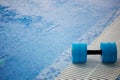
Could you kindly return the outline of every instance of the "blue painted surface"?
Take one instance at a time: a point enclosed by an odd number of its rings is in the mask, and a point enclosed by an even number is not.
[[[21,0],[16,0],[10,1],[4,0],[0,0],[0,60],[4,61],[4,64],[0,65],[0,79],[3,80],[18,80],[16,79],[23,80],[30,80],[35,78],[40,72],[54,61],[59,56],[61,56],[61,53],[65,51],[67,48],[71,46],[72,42],[79,38],[84,41],[89,40],[88,43],[89,43],[97,37],[107,25],[109,25],[115,18],[119,16],[120,8],[120,0],[108,0],[110,1],[102,0],[98,1],[86,0],[82,1],[66,0],[31,0],[27,1]],[[49,74],[55,72],[56,76],[60,73],[60,69],[55,69],[51,67],[52,68],[49,69],[53,71],[46,73],[50,76],[45,77],[44,80],[49,78],[50,80],[54,79]],[[100,27],[98,31],[95,27],[95,31],[99,33],[90,31],[88,30],[99,22],[101,21],[100,25],[101,24],[105,24],[104,25],[96,26],[96,27]],[[86,38],[82,37],[83,33],[84,34],[88,32],[91,32],[88,34],[93,34],[92,38],[89,38],[89,35],[85,36]],[[69,59],[65,59],[65,61],[70,61]]]

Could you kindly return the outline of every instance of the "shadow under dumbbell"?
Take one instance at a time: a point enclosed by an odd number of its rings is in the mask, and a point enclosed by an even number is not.
[[[100,63],[99,60],[90,59],[85,63],[73,63],[71,64],[77,67],[84,68],[94,68],[96,65]]]
[[[86,68],[84,67],[89,68],[87,67],[92,68],[93,68],[97,65],[99,65],[97,64],[102,65],[108,67],[112,67],[110,68],[115,67],[120,67],[120,59],[118,59],[116,63],[103,63],[99,61],[99,58],[98,60],[93,59],[89,58],[91,59],[87,59],[89,60],[85,63],[73,63],[71,64],[77,67],[81,67],[82,69],[82,67]]]

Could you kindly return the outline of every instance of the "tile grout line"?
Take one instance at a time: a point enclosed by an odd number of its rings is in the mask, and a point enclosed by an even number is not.
[[[96,69],[99,65],[98,63],[93,70],[89,73],[85,79],[86,80],[90,77],[90,76]]]

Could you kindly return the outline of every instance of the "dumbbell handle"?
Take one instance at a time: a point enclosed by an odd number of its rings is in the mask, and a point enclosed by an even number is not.
[[[90,55],[102,55],[102,50],[87,50],[87,54]]]

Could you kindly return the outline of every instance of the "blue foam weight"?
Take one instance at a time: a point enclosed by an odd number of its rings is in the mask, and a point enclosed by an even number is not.
[[[109,43],[101,43],[100,47],[102,51],[101,59],[103,63],[115,63],[117,60],[117,50],[116,43],[115,42],[111,42]]]
[[[75,63],[85,63],[87,60],[87,44],[85,43],[73,43],[72,46],[72,62]]]

